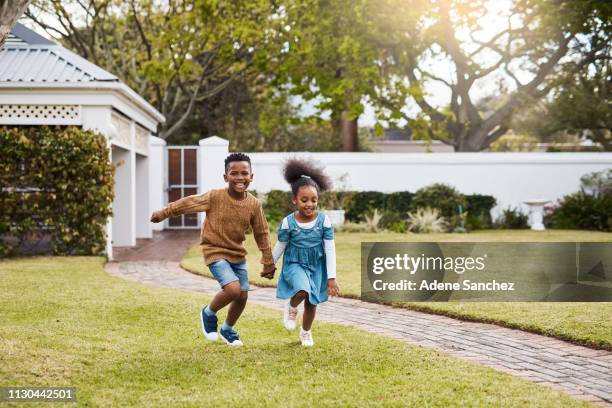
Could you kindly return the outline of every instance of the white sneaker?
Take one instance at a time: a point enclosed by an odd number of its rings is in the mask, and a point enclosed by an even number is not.
[[[301,328],[300,335],[300,339],[302,346],[307,347],[312,347],[314,344],[311,331],[306,331],[302,329]]]
[[[284,325],[287,330],[291,331],[295,329],[297,321],[298,312],[298,308],[290,306],[290,301],[287,301],[284,308]]]

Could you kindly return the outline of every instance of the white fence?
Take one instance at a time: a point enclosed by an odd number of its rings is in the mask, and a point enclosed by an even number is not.
[[[494,196],[499,204],[491,212],[495,218],[501,209],[511,206],[527,210],[524,201],[534,199],[548,199],[553,201],[580,188],[580,176],[612,167],[612,153],[250,153],[255,176],[250,188],[262,193],[274,189],[289,190],[282,176],[283,160],[292,157],[302,157],[317,161],[324,166],[336,183],[343,176],[345,182],[343,186],[346,190],[391,192],[398,191],[415,191],[422,187],[438,182],[449,184],[465,194],[485,194]],[[199,167],[201,184],[200,191],[222,187],[223,158],[228,154],[226,140],[215,137],[200,142]]]

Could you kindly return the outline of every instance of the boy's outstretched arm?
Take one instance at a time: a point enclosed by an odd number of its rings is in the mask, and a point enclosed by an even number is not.
[[[210,202],[210,196],[209,191],[203,194],[187,196],[171,203],[167,207],[153,212],[149,221],[156,223],[160,222],[167,218],[191,213],[208,211]]]
[[[258,247],[262,254],[261,262],[263,265],[263,269],[261,276],[269,279],[273,279],[276,268],[273,259],[269,235],[269,231],[267,222],[262,208],[260,204],[251,220],[251,224],[253,228],[254,237]]]

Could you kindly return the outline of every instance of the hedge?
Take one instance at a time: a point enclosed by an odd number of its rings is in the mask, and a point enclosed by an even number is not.
[[[492,228],[490,211],[496,204],[496,198],[486,195],[464,195],[447,186],[437,184],[420,190],[416,194],[406,191],[387,193],[372,191],[357,192],[353,191],[329,192],[322,193],[319,199],[319,209],[332,209],[341,208],[345,210],[345,219],[350,222],[356,223],[364,221],[366,215],[370,214],[376,209],[383,215],[379,226],[399,232],[405,230],[404,222],[408,213],[422,206],[428,206],[444,210],[453,217],[458,218],[458,210],[457,205],[461,204],[468,214],[467,221],[467,229],[477,229]],[[266,196],[264,208],[268,220],[273,230],[284,217],[294,210],[291,201],[292,196],[290,191],[272,190]]]
[[[0,127],[0,207],[0,256],[23,254],[32,242],[44,240],[50,252],[60,255],[104,255],[106,245],[105,228],[108,218],[112,215],[110,206],[113,199],[113,182],[114,168],[109,161],[108,148],[105,136],[76,127],[29,126],[25,127]]]

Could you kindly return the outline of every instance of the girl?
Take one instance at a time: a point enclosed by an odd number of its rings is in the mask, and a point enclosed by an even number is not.
[[[277,288],[277,298],[288,300],[285,306],[284,325],[289,330],[293,330],[296,325],[298,311],[297,307],[303,300],[304,308],[300,338],[302,346],[311,347],[314,343],[311,332],[311,327],[315,316],[317,304],[327,301],[328,295],[335,296],[339,295],[339,288],[336,282],[336,262],[333,227],[328,217],[316,211],[320,192],[330,190],[331,182],[321,169],[303,160],[293,159],[285,163],[284,178],[291,186],[293,197],[292,201],[297,210],[283,219],[278,231],[278,241],[273,251],[274,263],[284,254],[282,269]]]

